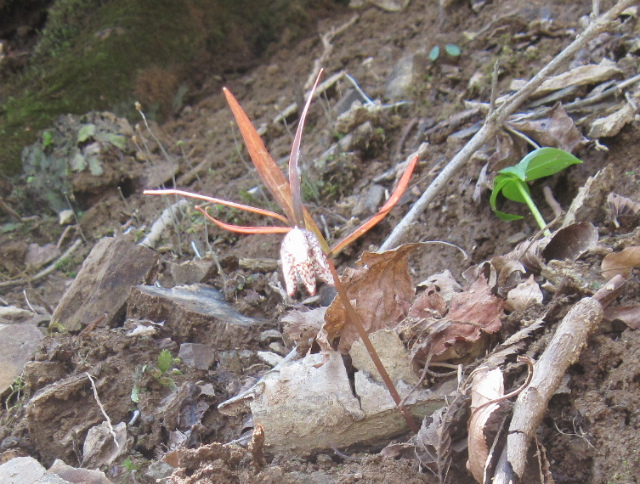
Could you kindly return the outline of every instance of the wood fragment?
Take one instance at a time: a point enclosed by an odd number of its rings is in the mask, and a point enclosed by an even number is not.
[[[584,298],[575,304],[559,325],[549,345],[534,366],[534,372],[530,384],[519,396],[515,404],[506,445],[495,473],[493,483],[504,484],[521,480],[524,476],[529,448],[537,429],[545,415],[548,403],[560,384],[568,368],[577,361],[583,348],[586,346],[588,337],[603,318],[603,301],[607,300],[610,293],[615,292],[625,279],[620,276],[615,276],[593,296]]]

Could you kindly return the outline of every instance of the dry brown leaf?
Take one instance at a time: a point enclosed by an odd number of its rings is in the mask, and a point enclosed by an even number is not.
[[[611,253],[604,257],[601,268],[603,277],[608,280],[619,274],[626,278],[628,277],[634,267],[640,267],[640,246],[633,246],[623,249],[621,252]]]
[[[428,317],[441,318],[446,314],[447,310],[446,302],[439,291],[437,286],[433,285],[429,285],[416,299],[409,310],[408,316],[411,318],[430,318]]]
[[[430,351],[436,361],[440,361],[453,358],[458,358],[470,352],[469,346],[479,340],[483,333],[490,334],[499,330],[501,326],[501,318],[504,314],[505,301],[493,295],[489,286],[482,275],[474,284],[465,291],[456,295],[452,301],[447,317],[451,324],[433,337],[432,345]]]
[[[533,119],[531,116],[512,119],[507,121],[507,125],[515,130],[524,134],[538,142],[539,145],[559,148],[572,153],[576,147],[585,141],[585,139],[575,125],[573,120],[566,112],[561,103],[557,103],[543,118]]]
[[[598,229],[590,223],[586,222],[582,222],[569,225],[560,229],[553,234],[551,239],[542,251],[542,255],[547,261],[552,260],[568,260],[573,262],[585,252],[595,247],[598,241]]]
[[[504,385],[502,372],[499,368],[489,369],[485,367],[478,370],[474,373],[471,392],[472,398],[468,435],[468,455],[467,468],[478,482],[483,483],[486,468],[492,442],[487,440],[486,433],[489,421],[495,413],[499,411],[500,407],[499,403],[487,403],[504,396]]]
[[[619,228],[621,224],[625,226],[634,227],[638,224],[638,215],[640,215],[640,203],[612,192],[608,194],[606,201],[606,209],[616,228]]]
[[[517,164],[527,153],[527,142],[520,137],[514,137],[505,131],[501,131],[496,134],[495,141],[495,146],[488,159],[489,170],[496,172],[504,168]]]
[[[385,328],[394,328],[408,313],[415,290],[408,268],[407,255],[421,244],[405,244],[393,250],[379,253],[365,252],[357,263],[358,269],[346,271],[342,281],[348,296],[365,329],[369,333]],[[347,323],[346,311],[340,299],[336,298],[327,310],[323,330],[326,334],[329,342],[340,336],[339,350],[344,354],[348,353],[352,343],[359,337],[355,326]]]
[[[426,287],[433,286],[443,300],[447,302],[450,301],[455,293],[462,291],[462,287],[460,285],[455,279],[449,269],[447,269],[442,272],[432,275],[417,285],[419,287]]]
[[[307,311],[294,310],[287,313],[281,318],[281,322],[284,323],[283,335],[288,344],[296,344],[303,353],[307,351],[313,340],[317,335],[324,323],[325,307],[321,307]]]
[[[629,306],[607,307],[604,311],[604,319],[611,321],[617,319],[625,323],[631,329],[640,329],[640,305],[627,305]]]
[[[537,303],[541,303],[543,299],[543,295],[539,285],[535,282],[533,274],[527,280],[519,284],[513,289],[508,292],[506,306],[509,311],[520,311],[526,309],[530,304]]]

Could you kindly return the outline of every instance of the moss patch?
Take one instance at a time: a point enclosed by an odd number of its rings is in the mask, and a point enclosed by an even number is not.
[[[0,135],[4,141],[0,156],[0,175],[19,174],[22,148],[35,141],[38,132],[48,127],[57,116],[64,113],[80,114],[94,110],[110,110],[121,116],[134,115],[133,102],[137,99],[142,101],[147,112],[157,113],[160,117],[169,113],[176,97],[184,95],[186,88],[185,79],[193,80],[192,73],[232,70],[248,67],[264,50],[269,42],[277,39],[286,26],[300,25],[308,21],[306,0],[293,1],[245,0],[188,0],[182,3],[171,0],[113,0],[106,2],[91,0],[58,0],[53,8],[30,67],[11,86],[12,93],[0,107]]]

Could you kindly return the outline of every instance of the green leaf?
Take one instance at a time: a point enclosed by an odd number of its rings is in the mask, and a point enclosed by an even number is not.
[[[84,124],[80,129],[78,134],[77,141],[78,143],[82,143],[94,136],[97,127],[93,124]]]
[[[520,180],[515,176],[511,174],[504,174],[501,172],[494,178],[494,187],[490,197],[490,204],[495,214],[503,220],[518,220],[523,218],[521,215],[509,214],[502,212],[497,209],[497,196],[501,193],[507,198],[516,202],[525,203],[525,201],[517,187],[518,184],[522,184],[528,193],[528,188],[525,183]]]
[[[173,359],[171,354],[169,350],[165,349],[161,351],[161,352],[157,359],[157,366],[161,373],[166,373],[170,369]]]
[[[583,163],[580,159],[563,150],[549,147],[545,147],[534,150],[522,159],[518,165],[501,170],[499,173],[512,173],[525,182],[546,177],[554,174],[573,164]]]
[[[438,46],[434,46],[431,50],[428,57],[433,62],[435,62],[438,58],[440,54],[440,47]]]
[[[136,385],[134,385],[131,392],[131,396],[130,397],[132,402],[137,403],[139,403],[140,398],[139,393],[139,387]]]
[[[461,50],[457,45],[453,44],[446,44],[445,46],[445,50],[448,55],[453,57],[457,57],[461,55]]]

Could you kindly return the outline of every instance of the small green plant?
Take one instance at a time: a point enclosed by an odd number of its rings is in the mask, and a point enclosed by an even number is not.
[[[5,399],[5,407],[7,411],[16,406],[20,405],[20,401],[24,394],[24,390],[26,386],[26,384],[22,375],[20,375],[13,380],[9,387],[10,393]],[[11,406],[10,401],[15,398],[15,404]]]
[[[173,376],[183,374],[176,368],[172,367],[181,361],[179,358],[173,358],[169,350],[163,349],[157,358],[155,365],[144,365],[137,370],[135,380],[130,397],[133,403],[139,403],[140,399],[140,382],[144,373],[147,372],[161,385],[174,390],[176,386]]]
[[[517,165],[500,170],[494,180],[493,189],[490,199],[491,206],[496,215],[503,220],[516,220],[524,218],[519,215],[505,213],[498,210],[496,202],[499,194],[510,200],[526,204],[533,215],[539,227],[544,231],[545,235],[550,235],[547,225],[532,199],[527,182],[552,175],[573,164],[582,163],[582,161],[564,150],[546,147],[536,149],[523,158]]]
[[[445,44],[444,49],[445,53],[450,57],[455,58],[459,57],[461,55],[461,51],[460,47],[454,44]],[[428,57],[432,62],[436,62],[440,56],[441,52],[441,48],[438,44],[430,50]]]

